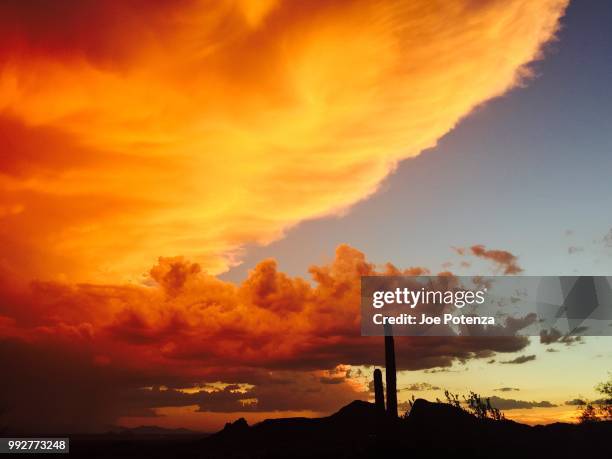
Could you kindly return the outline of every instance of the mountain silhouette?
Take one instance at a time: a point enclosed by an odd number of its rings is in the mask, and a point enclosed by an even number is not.
[[[612,421],[577,424],[558,423],[544,426],[530,426],[507,420],[480,419],[459,408],[446,404],[417,399],[409,415],[401,418],[394,418],[377,408],[375,404],[363,401],[354,401],[330,416],[319,418],[296,417],[265,420],[251,426],[242,418],[228,424],[220,431],[211,435],[163,429],[152,426],[137,428],[128,435],[120,433],[71,437],[70,455],[74,457],[101,458],[242,458],[379,457],[426,457],[449,453],[466,454],[470,457],[514,457],[518,458],[533,457],[606,457],[601,454],[609,451],[612,434]]]
[[[220,457],[227,453],[244,453],[238,445],[243,445],[245,451],[252,451],[264,455],[269,454],[294,456],[326,449],[328,453],[350,449],[355,445],[355,438],[366,439],[374,435],[388,420],[384,412],[377,410],[374,404],[357,400],[344,407],[333,415],[321,418],[286,418],[265,420],[249,428],[244,418],[232,423],[228,423],[223,430],[202,441],[202,448],[208,453],[218,452]]]
[[[586,453],[600,453],[610,449],[609,440],[612,436],[612,422],[600,422],[580,425],[559,423],[545,426],[530,426],[507,420],[480,419],[459,408],[443,403],[434,403],[418,398],[408,417],[396,419],[387,416],[370,403],[361,401],[354,401],[329,417],[311,419],[305,418],[272,419],[250,426],[243,419],[227,424],[223,430],[200,442],[202,450],[200,457],[238,457],[242,458],[269,457],[376,457],[383,453],[404,454],[411,452],[420,454],[447,451],[467,452],[473,457],[494,457],[510,455],[524,457],[533,457],[552,453],[556,457],[581,457]]]

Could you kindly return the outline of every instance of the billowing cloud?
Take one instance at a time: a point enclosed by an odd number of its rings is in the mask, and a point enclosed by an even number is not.
[[[367,397],[367,376],[351,367],[383,365],[383,338],[360,336],[360,276],[406,272],[387,263],[380,271],[355,249],[342,244],[330,264],[310,267],[312,282],[280,272],[272,259],[258,264],[240,285],[221,280],[202,271],[197,265],[183,258],[160,258],[145,284],[74,284],[52,281],[24,283],[4,272],[0,277],[0,365],[13,377],[0,380],[0,405],[13,407],[10,425],[32,428],[35,418],[39,431],[50,425],[68,428],[69,422],[78,422],[83,430],[111,423],[120,416],[149,415],[162,406],[195,406],[204,411],[226,412],[241,409],[247,411],[304,410],[332,411],[350,399]],[[396,338],[397,365],[399,370],[446,368],[455,363],[523,350],[529,342],[525,336],[477,336],[469,337],[400,337]],[[35,416],[41,411],[53,411],[55,418]],[[42,385],[36,375],[47,374]]]
[[[84,282],[136,279],[159,257],[185,256],[215,274],[238,262],[243,245],[268,243],[302,220],[337,213],[371,194],[401,159],[417,155],[436,141],[477,105],[522,83],[530,72],[524,65],[541,56],[542,46],[553,37],[567,0],[458,0],[451,2],[376,0],[308,1],[239,0],[121,1],[4,1],[0,7],[0,134],[4,148],[0,160],[0,243],[3,247],[2,263],[21,273],[45,279],[77,279]]]
[[[329,410],[364,393],[363,385],[349,376],[350,366],[383,364],[379,339],[359,336],[359,276],[376,272],[359,251],[341,245],[332,264],[311,267],[312,282],[280,272],[272,259],[261,262],[239,286],[213,276],[238,261],[245,244],[271,242],[302,220],[337,213],[373,193],[398,162],[431,146],[477,105],[522,83],[530,74],[525,65],[539,57],[544,44],[553,38],[567,0],[456,1],[444,3],[362,0],[296,2],[243,0],[115,1],[65,0],[24,2],[9,0],[0,3],[0,241],[0,365],[12,378],[0,378],[0,406],[7,407],[7,426],[34,431],[96,430],[123,416],[153,416],[160,407],[194,407],[205,412]],[[398,369],[448,368],[453,362],[522,350],[529,342],[524,336],[397,339]],[[385,273],[423,273],[423,268],[401,271],[388,264]]]

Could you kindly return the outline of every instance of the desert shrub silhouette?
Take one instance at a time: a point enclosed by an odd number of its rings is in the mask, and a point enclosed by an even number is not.
[[[612,374],[610,374],[608,381],[599,384],[594,388],[598,393],[602,395],[602,398],[594,401],[584,401],[583,405],[580,408],[580,414],[578,418],[580,423],[588,423],[600,421],[612,421]]]
[[[492,406],[489,398],[483,398],[478,394],[472,391],[470,391],[468,396],[463,395],[463,404],[459,395],[446,390],[445,391],[445,402],[437,398],[437,403],[445,403],[468,413],[479,419],[488,419],[496,421],[501,421],[506,419],[501,410]]]

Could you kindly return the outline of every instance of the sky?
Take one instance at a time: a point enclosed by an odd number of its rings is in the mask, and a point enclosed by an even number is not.
[[[346,214],[305,222],[289,232],[285,238],[264,247],[251,247],[242,264],[225,275],[226,279],[241,280],[257,261],[266,256],[275,257],[286,272],[303,274],[314,259],[327,259],[337,244],[344,242],[363,250],[376,262],[392,261],[399,265],[422,264],[441,271],[444,263],[457,260],[450,248],[480,243],[493,247],[501,247],[519,255],[525,275],[586,273],[607,275],[612,267],[612,261],[594,241],[602,242],[610,227],[609,207],[612,140],[608,129],[612,121],[610,82],[612,45],[606,26],[612,19],[612,8],[588,0],[571,4],[562,21],[557,40],[545,46],[544,59],[533,64],[535,77],[526,84],[482,105],[462,120],[456,128],[441,138],[436,147],[428,150],[418,157],[401,162],[395,172],[389,175],[376,195],[355,205]],[[583,250],[568,256],[569,247]]]
[[[268,417],[329,414],[355,398],[368,399],[371,371],[383,360],[380,340],[359,336],[359,276],[366,274],[426,269],[464,274],[499,274],[507,265],[494,255],[502,253],[528,275],[609,274],[612,263],[612,223],[608,213],[610,190],[610,40],[606,33],[612,9],[597,2],[469,0],[442,3],[385,1],[295,2],[267,0],[104,2],[61,0],[53,3],[6,1],[0,7],[0,238],[0,362],[15,376],[0,383],[6,425],[26,432],[101,431],[112,425],[153,424],[210,431],[242,415],[252,422]],[[500,397],[508,416],[530,423],[572,419],[577,408],[565,403],[578,397],[594,397],[593,386],[606,378],[612,362],[609,337],[548,343],[518,336],[475,340],[397,339],[400,402],[412,395],[435,398],[445,389]],[[477,246],[502,251],[460,255],[456,249]]]

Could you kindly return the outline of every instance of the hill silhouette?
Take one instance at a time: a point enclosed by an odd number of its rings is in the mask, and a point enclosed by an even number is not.
[[[385,331],[386,405],[383,395],[382,372],[378,370],[374,372],[375,403],[355,400],[330,416],[319,418],[296,417],[292,418],[268,419],[251,426],[242,418],[228,424],[220,431],[210,436],[163,430],[150,426],[123,433],[71,441],[71,454],[78,457],[117,458],[278,458],[342,457],[429,456],[441,453],[453,453],[475,457],[572,457],[581,458],[587,455],[599,456],[602,452],[609,451],[612,434],[612,421],[581,424],[558,424],[531,427],[501,417],[476,416],[461,408],[461,404],[448,393],[450,403],[434,403],[421,399],[414,400],[409,416],[398,418],[397,410],[396,370],[393,332],[389,327]],[[472,394],[480,407],[481,401],[477,394]]]
[[[71,456],[93,458],[236,458],[377,457],[393,455],[397,457],[424,457],[445,453],[467,454],[471,457],[554,457],[568,457],[579,458],[591,456],[605,457],[605,451],[609,451],[612,437],[612,421],[583,424],[571,424],[559,423],[542,426],[530,426],[507,420],[498,421],[479,419],[463,410],[444,403],[435,403],[417,398],[409,415],[403,418],[392,418],[369,402],[354,401],[330,416],[319,418],[286,418],[265,420],[251,426],[242,418],[228,424],[220,431],[212,435],[163,429],[151,426],[100,435],[71,436]]]
[[[558,457],[581,457],[586,453],[601,453],[609,450],[612,436],[612,422],[600,422],[580,425],[559,423],[545,426],[529,426],[508,420],[496,421],[489,419],[479,419],[463,410],[444,403],[433,403],[419,398],[414,404],[409,416],[397,419],[389,418],[373,404],[356,400],[329,417],[310,419],[304,418],[270,419],[249,427],[244,419],[227,424],[223,430],[201,441],[201,457],[234,457],[238,458],[273,457],[376,457],[383,453],[401,454],[447,452],[464,452],[473,457],[490,457],[509,456],[532,457],[546,455]]]

